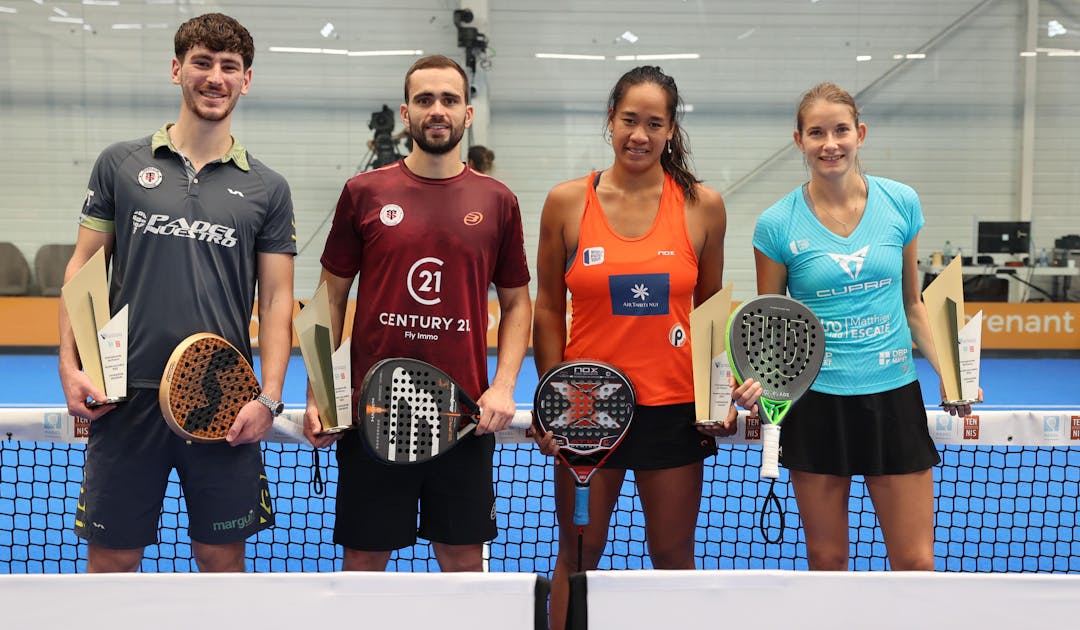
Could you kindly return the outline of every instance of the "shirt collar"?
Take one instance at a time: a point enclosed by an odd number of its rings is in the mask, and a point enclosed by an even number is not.
[[[246,149],[232,137],[233,142],[231,148],[219,161],[225,163],[231,161],[240,169],[246,171],[250,170]],[[156,154],[159,149],[164,147],[178,155],[183,155],[174,146],[168,133],[168,130],[174,123],[167,123],[153,134],[151,146],[152,152]]]

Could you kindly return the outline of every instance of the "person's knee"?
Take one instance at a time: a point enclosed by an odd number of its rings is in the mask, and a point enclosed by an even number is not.
[[[649,547],[649,554],[654,568],[667,570],[676,569],[694,569],[693,541],[672,541],[665,544],[654,546],[650,540]]]
[[[935,571],[935,562],[932,550],[914,549],[903,552],[890,554],[889,559],[890,568],[895,571]]]
[[[195,560],[200,572],[210,573],[245,572],[245,558],[246,544],[242,542],[220,545],[205,544],[193,542],[192,549]]]
[[[144,548],[126,549],[109,549],[94,545],[89,545],[87,552],[87,573],[111,573],[134,572],[138,569],[144,554]]]
[[[384,571],[389,561],[391,552],[378,552],[366,551],[344,548],[342,567],[342,571]]]
[[[479,572],[483,570],[483,558],[482,545],[454,545],[436,544],[434,547],[440,570],[444,572]]]
[[[846,545],[841,547],[837,546],[824,546],[812,549],[808,547],[807,552],[807,557],[809,568],[816,571],[847,571],[849,563],[849,551]]]

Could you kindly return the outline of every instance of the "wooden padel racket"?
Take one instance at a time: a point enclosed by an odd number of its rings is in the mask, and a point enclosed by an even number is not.
[[[254,372],[241,352],[222,337],[209,333],[198,333],[188,337],[178,344],[168,361],[160,383],[159,400],[161,411],[170,428],[180,437],[193,442],[207,443],[223,441],[243,406],[257,398],[261,390]]]
[[[578,571],[581,571],[583,529],[589,522],[589,482],[595,471],[601,467],[626,434],[632,420],[636,399],[633,385],[623,373],[613,366],[600,362],[580,360],[557,365],[541,377],[534,399],[534,415],[541,433],[551,432],[559,449],[558,455],[573,476],[575,485],[574,522],[578,527]]]
[[[820,321],[815,314],[799,301],[782,295],[763,295],[742,303],[729,319],[726,341],[728,355],[734,376],[739,384],[752,377],[762,386],[763,392],[758,402],[763,450],[760,477],[776,481],[779,476],[778,460],[781,423],[793,405],[812,385],[820,369],[825,354],[825,340]],[[771,486],[765,505],[771,502],[780,506]],[[763,511],[761,519],[763,533],[766,516]],[[783,512],[781,508],[781,536],[783,528]]]
[[[446,452],[474,430],[480,417],[480,407],[445,371],[423,361],[406,358],[391,358],[380,361],[370,368],[363,381],[358,405],[357,420],[361,434],[370,452],[382,461],[397,464],[408,464],[426,462]]]

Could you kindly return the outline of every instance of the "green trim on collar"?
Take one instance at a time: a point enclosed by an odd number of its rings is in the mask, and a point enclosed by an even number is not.
[[[219,160],[223,163],[232,160],[239,169],[246,171],[250,171],[250,166],[247,156],[247,150],[238,142],[233,138],[232,148]],[[164,147],[177,154],[182,155],[174,146],[168,133],[168,129],[175,123],[166,123],[152,135],[151,148],[153,153],[156,153],[160,148]]]

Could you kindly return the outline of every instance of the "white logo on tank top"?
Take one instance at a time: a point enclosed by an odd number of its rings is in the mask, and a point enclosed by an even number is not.
[[[590,247],[583,250],[582,257],[583,266],[590,266],[604,263],[605,257],[605,251],[603,247]]]

